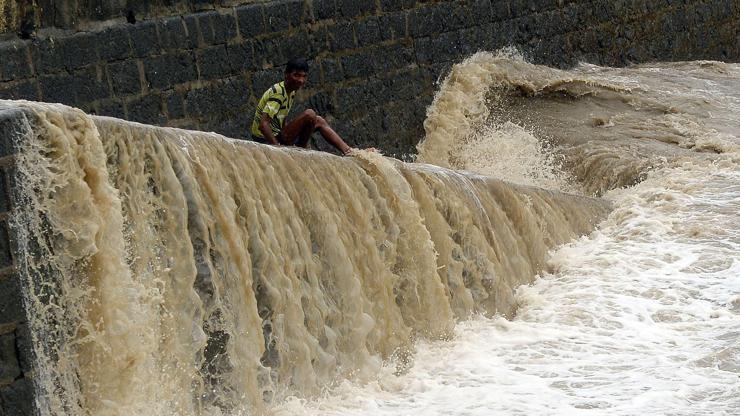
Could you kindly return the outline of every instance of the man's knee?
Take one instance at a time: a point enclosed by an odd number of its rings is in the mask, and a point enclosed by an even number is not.
[[[308,119],[312,123],[316,123],[318,116],[314,110],[310,109],[307,109],[303,111],[302,115]]]
[[[317,128],[325,126],[329,125],[328,124],[324,118],[320,116],[316,116],[316,126]]]

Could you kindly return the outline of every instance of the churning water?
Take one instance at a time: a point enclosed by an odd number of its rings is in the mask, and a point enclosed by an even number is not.
[[[450,342],[418,342],[413,367],[399,375],[391,365],[372,382],[364,384],[344,382],[314,401],[291,399],[277,407],[277,414],[346,415],[464,415],[601,414],[740,415],[740,137],[740,66],[711,62],[675,63],[615,69],[584,65],[568,72],[528,64],[517,57],[479,53],[453,69],[428,113],[426,140],[420,146],[420,160],[519,182],[575,192],[602,194],[613,204],[613,211],[596,231],[551,253],[547,269],[534,284],[520,287],[516,292],[517,316],[513,319],[479,317],[458,324]]]
[[[18,208],[13,220],[22,256],[21,264],[39,368],[35,380],[42,414],[240,415],[245,414],[303,415],[678,414],[738,414],[740,410],[740,115],[740,66],[713,62],[675,63],[617,69],[583,65],[568,72],[532,65],[515,56],[480,53],[453,67],[429,110],[417,164],[406,164],[363,152],[353,159],[234,141],[212,134],[157,128],[87,115],[62,106],[2,102],[28,111],[28,130],[20,142]]]

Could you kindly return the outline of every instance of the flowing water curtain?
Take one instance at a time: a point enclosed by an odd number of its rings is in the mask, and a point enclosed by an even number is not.
[[[94,118],[62,106],[28,105],[37,118],[26,142],[20,169],[26,203],[16,223],[29,224],[24,247],[31,255],[27,264],[37,346],[43,364],[38,379],[49,414],[179,413],[192,415],[260,408],[264,402],[292,394],[313,394],[337,379],[371,379],[383,361],[395,356],[408,358],[415,337],[446,338],[456,320],[478,313],[511,315],[516,307],[512,294],[517,285],[528,283],[543,266],[548,248],[588,231],[607,210],[605,203],[422,165],[409,165],[367,153],[352,159],[233,141],[213,134],[150,127],[104,118]]]

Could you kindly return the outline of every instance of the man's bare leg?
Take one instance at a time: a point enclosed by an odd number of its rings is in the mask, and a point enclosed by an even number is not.
[[[310,136],[313,132],[315,130],[318,116],[316,114],[313,110],[308,109],[303,112],[284,126],[280,136],[283,145],[294,145],[302,147],[308,147],[308,143]]]
[[[323,138],[330,144],[339,150],[342,154],[346,155],[351,151],[351,147],[345,143],[343,139],[331,128],[324,118],[318,116],[315,129],[319,131]]]
[[[345,155],[351,151],[351,147],[345,143],[343,139],[331,128],[324,118],[319,116],[312,110],[308,109],[303,112],[293,120],[286,124],[281,133],[282,144],[287,145],[292,145],[307,148],[309,144],[309,140],[311,135],[314,131],[318,131],[326,141]]]

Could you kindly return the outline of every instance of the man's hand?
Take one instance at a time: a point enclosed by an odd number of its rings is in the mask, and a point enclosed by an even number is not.
[[[263,135],[265,139],[273,145],[281,145],[274,136],[272,130],[270,126],[271,122],[271,118],[267,113],[263,113],[260,120],[259,128]]]

